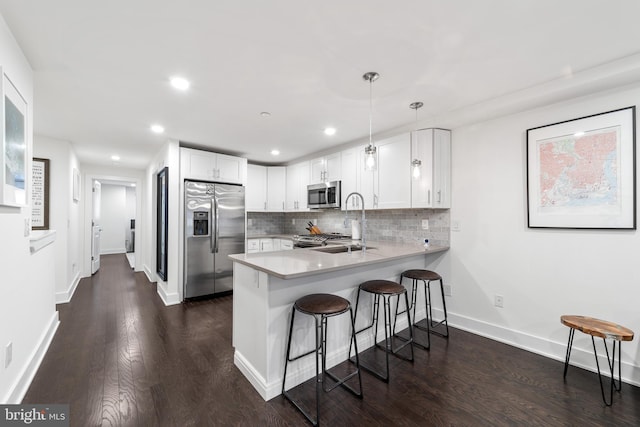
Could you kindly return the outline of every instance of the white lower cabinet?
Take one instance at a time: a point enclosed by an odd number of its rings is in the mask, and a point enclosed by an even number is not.
[[[284,250],[293,250],[293,243],[290,239],[270,238],[252,238],[247,240],[247,253],[251,253],[268,252]]]

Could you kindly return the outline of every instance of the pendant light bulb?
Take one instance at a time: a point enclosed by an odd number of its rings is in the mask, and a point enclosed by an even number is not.
[[[369,82],[370,94],[369,122],[369,145],[365,149],[365,170],[369,171],[373,171],[376,169],[376,165],[377,161],[376,156],[377,149],[373,143],[372,134],[372,116],[373,112],[372,101],[372,83],[380,77],[378,73],[374,72],[368,72],[363,75],[363,79]]]
[[[415,180],[419,179],[421,175],[421,160],[417,159],[414,159],[411,164],[412,164],[412,175]],[[418,113],[418,109],[422,107],[424,104],[418,101],[419,102],[414,102],[410,104],[410,108],[415,110],[416,118],[416,123],[415,127],[414,132],[417,132]]]

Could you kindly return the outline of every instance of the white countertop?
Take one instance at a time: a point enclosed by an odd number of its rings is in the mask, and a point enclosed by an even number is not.
[[[332,271],[358,267],[369,264],[377,263],[424,254],[430,254],[447,251],[450,247],[432,246],[426,250],[419,244],[401,244],[374,242],[368,242],[366,252],[356,251],[332,254],[318,251],[313,248],[299,249],[284,251],[235,254],[228,256],[234,261],[251,267],[282,279],[290,279],[324,273]]]

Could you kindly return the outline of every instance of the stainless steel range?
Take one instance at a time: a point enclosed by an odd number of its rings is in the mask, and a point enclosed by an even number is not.
[[[296,235],[293,236],[294,247],[299,248],[318,247],[327,245],[327,242],[332,240],[351,239],[351,235],[345,235],[338,233],[330,233],[326,234],[318,234]]]

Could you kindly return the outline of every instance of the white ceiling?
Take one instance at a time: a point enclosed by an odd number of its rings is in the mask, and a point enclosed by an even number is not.
[[[529,107],[640,79],[640,2],[633,0],[486,0],[322,1],[282,0],[260,1],[222,0],[208,1],[128,0],[95,1],[77,0],[0,0],[0,11],[35,71],[34,133],[72,142],[82,163],[111,164],[110,155],[119,153],[121,166],[143,168],[168,138],[245,156],[251,161],[281,163],[369,136],[369,87],[361,75],[374,70],[382,76],[373,86],[374,134],[413,124],[416,115],[407,106],[415,100],[426,103],[419,113],[422,124],[447,127],[488,117],[491,111],[522,109],[525,103],[514,99],[537,99]],[[183,75],[193,83],[187,93],[176,92],[167,81],[172,75]],[[150,132],[149,125],[160,122],[167,130],[161,137]],[[338,128],[336,136],[326,137],[322,131],[328,125]],[[275,147],[283,153],[275,159],[268,152]],[[546,98],[539,96],[542,89],[555,94]],[[261,110],[273,113],[269,118],[260,117]]]

